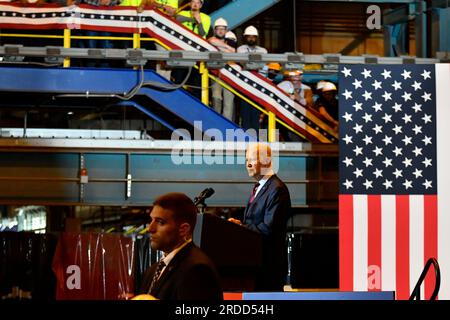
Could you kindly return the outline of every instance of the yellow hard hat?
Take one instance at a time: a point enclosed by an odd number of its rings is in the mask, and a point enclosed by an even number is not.
[[[159,300],[153,296],[154,295],[146,294],[140,294],[142,295],[138,295],[132,298],[131,300]]]
[[[268,69],[277,70],[275,71],[280,71],[282,67],[281,66],[279,63],[270,63],[267,65]]]

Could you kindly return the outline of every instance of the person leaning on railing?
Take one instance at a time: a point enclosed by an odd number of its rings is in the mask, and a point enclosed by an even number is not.
[[[234,117],[234,94],[225,88],[222,87],[218,82],[214,82],[212,86],[212,100],[215,111],[223,115],[230,120],[233,121]],[[219,51],[227,53],[233,53],[237,50],[226,43],[225,37],[227,33],[228,29],[228,25],[227,21],[223,18],[218,18],[214,23],[214,35],[208,39],[208,42],[216,47]]]
[[[151,6],[157,9],[173,18],[174,19],[179,7],[178,0],[124,0],[121,5],[136,6],[137,8],[137,12],[142,13],[147,6]],[[171,79],[171,70],[165,68],[165,62],[158,62],[156,65],[156,69],[157,73],[169,80]],[[144,48],[152,50],[165,51],[166,49],[158,43],[148,43],[144,44],[140,43]]]
[[[211,30],[211,18],[205,14],[200,12],[203,4],[203,0],[190,0],[190,10],[185,10],[178,13],[176,19],[188,29],[206,39],[208,37]],[[201,99],[201,78],[198,72],[195,70],[190,73],[187,83],[192,94],[199,99]],[[172,78],[176,84],[183,82],[188,75],[188,69],[184,68],[174,68],[172,71]]]
[[[93,48],[110,49],[114,48],[114,43],[110,40],[100,40],[92,38],[77,41],[76,44],[77,47],[86,48]],[[110,6],[108,7],[116,6],[120,4],[121,0],[82,0],[81,3],[82,3],[97,7],[104,6]],[[113,37],[113,32],[105,31],[81,30],[81,34],[85,36],[92,37]],[[85,64],[85,66],[90,67],[110,67],[111,63],[106,60],[88,60]]]
[[[211,20],[210,16],[201,12],[200,11],[203,5],[204,0],[191,0],[190,5],[190,10],[186,10],[182,11],[177,14],[176,19],[187,28],[197,34],[206,39],[211,31]]]
[[[174,18],[178,9],[178,0],[142,0],[140,4],[138,5],[137,10],[139,12],[143,12],[145,7],[150,5],[156,8],[157,8],[168,15]],[[129,0],[123,0],[126,1],[131,1]]]

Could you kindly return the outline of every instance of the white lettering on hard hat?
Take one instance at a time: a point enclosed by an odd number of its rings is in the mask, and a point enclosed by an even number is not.
[[[80,290],[81,288],[81,270],[79,266],[77,265],[71,265],[67,267],[66,273],[71,275],[67,277],[66,284],[66,285],[69,290],[77,289]]]

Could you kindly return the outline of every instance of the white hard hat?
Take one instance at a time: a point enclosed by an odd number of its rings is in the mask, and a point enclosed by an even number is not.
[[[322,87],[322,92],[331,91],[337,91],[337,89],[335,85],[331,82],[325,82],[325,83]]]
[[[228,27],[228,25],[227,21],[223,18],[219,18],[215,21],[214,26],[214,28],[219,26]]]
[[[248,27],[244,30],[244,34],[242,35],[247,36],[258,36],[258,31],[254,26],[250,26]]]
[[[237,38],[234,32],[230,31],[229,31],[225,34],[225,38],[228,39],[232,40],[237,41]]]
[[[289,81],[283,81],[277,85],[282,90],[290,95],[292,95],[294,93],[295,89],[293,83]]]
[[[316,85],[316,89],[318,90],[322,90],[325,85],[325,84],[328,82],[324,80],[320,80]]]

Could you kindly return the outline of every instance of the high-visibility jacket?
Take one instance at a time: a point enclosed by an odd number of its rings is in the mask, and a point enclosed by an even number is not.
[[[192,15],[190,10],[184,10],[186,11],[182,11],[177,14],[177,20],[190,30],[199,35],[205,38],[206,38],[210,30],[211,26],[211,19],[209,15],[202,13],[200,13],[201,24],[202,28],[200,28],[200,27],[196,20]]]
[[[120,4],[120,6],[133,6],[137,7],[141,5],[142,0],[123,0]]]
[[[178,0],[157,0],[154,2],[164,5],[169,6],[173,8],[178,9]]]
[[[155,2],[160,4],[165,5],[178,9],[178,0],[156,0]],[[123,6],[138,6],[141,4],[142,0],[123,0],[120,5]]]

